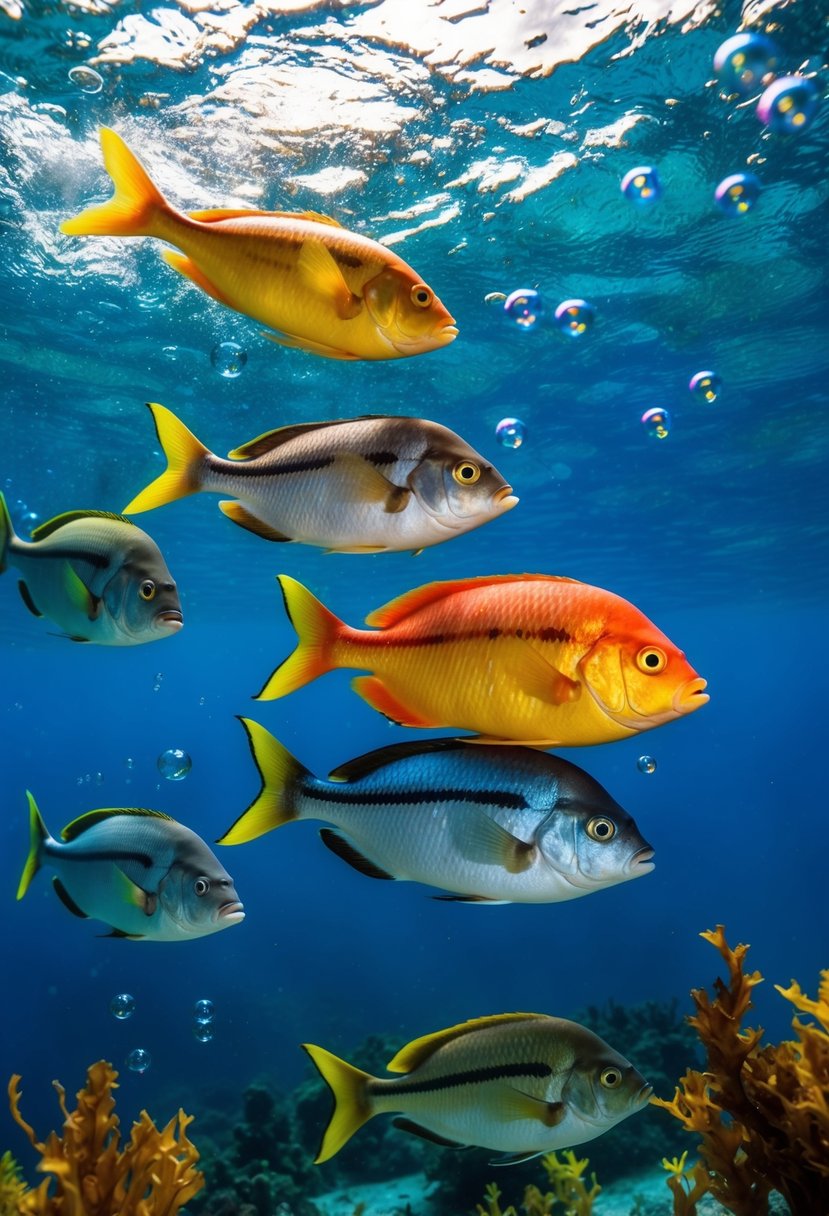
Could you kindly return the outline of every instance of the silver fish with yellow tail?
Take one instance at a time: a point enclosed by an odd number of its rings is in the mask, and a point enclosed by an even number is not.
[[[0,574],[12,565],[22,574],[18,587],[27,609],[37,617],[47,617],[62,628],[70,640],[114,646],[132,646],[168,637],[182,628],[183,618],[176,585],[155,542],[133,522],[119,515],[98,511],[70,511],[34,528],[29,543],[16,536],[4,497],[0,493]]]
[[[178,941],[205,936],[239,923],[245,916],[231,877],[198,834],[159,811],[131,808],[90,810],[64,827],[59,841],[50,836],[31,793],[27,793],[30,817],[30,851],[18,886],[17,899],[22,899],[40,866],[48,866],[55,872],[52,880],[56,894],[67,909],[78,917],[99,919],[111,927],[111,936],[157,941]]]
[[[218,504],[232,522],[270,541],[293,541],[322,547],[330,552],[359,553],[424,549],[477,527],[511,509],[519,501],[498,471],[454,432],[434,422],[416,418],[377,416],[287,426],[265,433],[220,458],[203,445],[169,409],[157,403],[149,404],[168,468],[126,506],[125,513],[139,513],[203,490],[234,496]]]
[[[377,1114],[395,1112],[394,1126],[439,1145],[457,1148],[477,1146],[504,1153],[498,1164],[511,1164],[561,1148],[589,1142],[646,1105],[652,1090],[632,1064],[591,1031],[566,1019],[531,1013],[507,1013],[478,1018],[414,1040],[390,1060],[386,1070],[402,1076],[388,1079],[372,1076],[316,1045],[302,1044],[334,1095],[335,1106],[315,1161],[319,1164],[333,1157],[362,1125]]]
[[[258,723],[241,718],[263,786],[251,805],[217,842],[223,845],[239,844],[296,819],[324,820],[341,831],[321,830],[322,843],[356,870],[372,878],[416,881],[454,893],[437,898],[474,903],[546,903],[573,899],[651,872],[653,852],[631,818],[589,774],[565,760],[526,747],[471,745],[461,738],[397,744],[370,753],[336,769],[327,781],[316,778]]]
[[[453,318],[432,290],[400,256],[378,242],[340,226],[336,220],[318,213],[225,209],[180,213],[163,197],[133,153],[113,130],[100,128],[104,164],[116,188],[110,201],[90,208],[60,226],[67,235],[150,236],[169,242],[183,252],[163,251],[163,260],[213,299],[278,331],[264,335],[277,343],[336,359],[386,360],[415,355],[447,345],[458,335]]]

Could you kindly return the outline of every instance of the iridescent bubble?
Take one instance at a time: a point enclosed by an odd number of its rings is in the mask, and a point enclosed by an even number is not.
[[[657,201],[662,196],[662,187],[656,169],[650,166],[640,166],[629,171],[623,178],[621,184],[621,190],[625,197],[636,204],[648,206]]]
[[[495,437],[502,446],[515,449],[521,446],[526,436],[526,426],[522,420],[512,417],[506,417],[499,422],[495,429]]]
[[[192,764],[190,756],[180,748],[170,748],[161,753],[156,761],[159,772],[169,781],[179,781],[184,779],[190,771]]]
[[[649,755],[641,755],[637,761],[637,768],[641,773],[649,775],[656,771],[657,765],[655,758]]]
[[[248,358],[246,351],[234,341],[225,341],[220,343],[212,350],[210,358],[212,366],[223,378],[232,379],[240,376]]]
[[[79,88],[84,94],[98,94],[103,88],[103,79],[97,71],[87,66],[80,65],[70,69],[68,73],[69,80]]]
[[[140,1048],[135,1048],[127,1056],[125,1062],[127,1068],[134,1073],[141,1074],[145,1073],[149,1068],[151,1064],[151,1058],[150,1054],[146,1049]]]
[[[193,1033],[197,1041],[204,1043],[212,1041],[214,1034],[214,1027],[209,1023],[198,1023],[194,1026]]]
[[[761,185],[758,179],[751,173],[737,173],[725,178],[717,187],[715,193],[715,200],[725,214],[731,216],[740,216],[751,210],[758,200],[761,190]]]
[[[200,999],[195,1002],[194,1009],[194,1017],[196,1022],[200,1024],[207,1024],[213,1021],[215,1014],[214,1003],[208,999]]]
[[[127,993],[121,993],[112,998],[109,1008],[114,1017],[120,1020],[125,1020],[133,1015],[135,1008],[135,1000],[133,996]]]
[[[714,404],[722,392],[722,378],[713,371],[704,370],[697,373],[692,377],[689,383],[689,390],[695,398],[707,404]]]
[[[591,304],[581,298],[562,301],[555,310],[555,319],[559,328],[567,335],[576,338],[580,337],[591,328],[595,319],[595,309]]]
[[[746,96],[758,90],[766,78],[774,75],[779,61],[779,53],[774,43],[765,35],[753,32],[746,32],[732,36],[720,45],[714,57],[714,69],[724,90]]]
[[[507,296],[503,306],[505,316],[520,329],[528,331],[536,327],[543,312],[543,302],[538,292],[532,289],[518,289]]]
[[[761,122],[773,132],[779,134],[789,134],[804,130],[809,126],[817,111],[819,104],[819,92],[811,79],[795,75],[778,78],[766,88],[758,103],[756,113]]]
[[[660,440],[667,438],[670,432],[671,418],[667,409],[657,407],[647,410],[642,416],[641,421],[648,437]]]

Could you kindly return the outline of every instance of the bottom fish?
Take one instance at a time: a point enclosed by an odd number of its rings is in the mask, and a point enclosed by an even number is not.
[[[510,1164],[554,1150],[588,1142],[646,1105],[653,1089],[630,1063],[591,1031],[571,1021],[541,1014],[507,1013],[474,1019],[417,1039],[402,1049],[387,1065],[387,1071],[406,1075],[399,1079],[377,1079],[316,1045],[302,1044],[334,1095],[335,1107],[314,1162],[318,1164],[334,1156],[363,1124],[379,1113],[400,1112],[393,1126],[445,1147],[483,1147],[507,1154],[498,1164]]]
[[[61,902],[76,916],[101,920],[112,927],[111,936],[162,941],[173,941],[204,936],[244,920],[244,912],[231,878],[205,843],[196,833],[161,812],[143,809],[100,809],[87,812],[64,827],[59,841],[50,836],[32,794],[27,792],[30,816],[30,851],[18,886],[17,899],[22,899],[38,869],[45,864],[56,870],[52,883]]]

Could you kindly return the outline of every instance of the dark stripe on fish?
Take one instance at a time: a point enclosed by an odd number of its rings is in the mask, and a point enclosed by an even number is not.
[[[453,633],[441,633],[411,638],[390,636],[387,629],[378,630],[374,633],[361,634],[360,643],[368,645],[375,643],[387,647],[405,648],[471,641],[485,638],[491,640],[514,637],[521,640],[533,640],[562,643],[573,641],[572,636],[565,630],[552,627],[547,627],[537,630],[518,628],[510,631],[494,628]]]
[[[391,465],[396,464],[399,458],[395,453],[387,451],[376,451],[363,454],[364,459],[376,465]]]
[[[335,802],[365,806],[386,806],[390,805],[409,806],[445,802],[471,803],[480,805],[519,810],[527,809],[529,805],[521,794],[509,791],[474,791],[463,788],[414,789],[409,791],[359,792],[349,785],[338,785],[332,782],[322,789],[308,788],[303,790],[303,796],[325,802]]]
[[[335,247],[330,247],[329,251],[337,263],[347,266],[353,269],[361,269],[365,264],[361,258],[357,256],[347,254],[339,250]]]
[[[92,852],[84,851],[79,853],[72,850],[71,855],[73,861],[108,861],[112,862],[127,861],[133,861],[148,869],[152,867],[153,863],[152,857],[145,853],[108,851]]]
[[[478,1084],[510,1078],[528,1078],[547,1079],[553,1075],[553,1070],[548,1064],[540,1062],[523,1063],[496,1065],[454,1073],[449,1073],[444,1076],[421,1081],[402,1080],[398,1082],[382,1081],[382,1093],[385,1095],[398,1093],[402,1094],[423,1093],[473,1084]]]
[[[336,457],[332,456],[323,456],[299,461],[287,462],[280,465],[265,469],[252,467],[244,461],[221,461],[222,466],[232,465],[232,476],[254,477],[269,477],[284,474],[300,473],[314,471],[328,467],[335,463]]]
[[[85,562],[99,569],[107,569],[110,564],[110,558],[100,554],[92,552],[77,550],[54,548],[42,549],[38,547],[38,543],[34,542],[25,554],[26,559],[33,558],[43,558]]]

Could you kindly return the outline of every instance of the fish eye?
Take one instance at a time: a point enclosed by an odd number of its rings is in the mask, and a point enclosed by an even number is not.
[[[616,833],[616,826],[613,821],[606,817],[600,816],[594,816],[588,822],[586,826],[586,830],[590,838],[598,842],[606,842],[613,838]]]
[[[465,485],[473,485],[478,481],[481,475],[481,468],[475,463],[468,460],[462,460],[455,465],[452,471],[453,478],[458,484]]]
[[[434,299],[434,293],[424,284],[417,284],[411,288],[410,297],[413,304],[420,308],[426,308],[430,306]]]
[[[150,601],[154,598],[157,589],[154,581],[150,579],[144,579],[139,586],[139,595],[146,601]]]
[[[196,895],[200,897],[205,895],[210,890],[210,883],[208,879],[204,877],[198,877],[193,884],[193,888]]]
[[[664,651],[656,647],[651,647],[642,648],[636,656],[636,663],[640,670],[648,674],[657,674],[664,670],[667,664],[667,656]]]
[[[621,1071],[616,1066],[609,1066],[602,1070],[600,1077],[600,1083],[606,1088],[611,1090],[618,1088],[623,1079]]]

